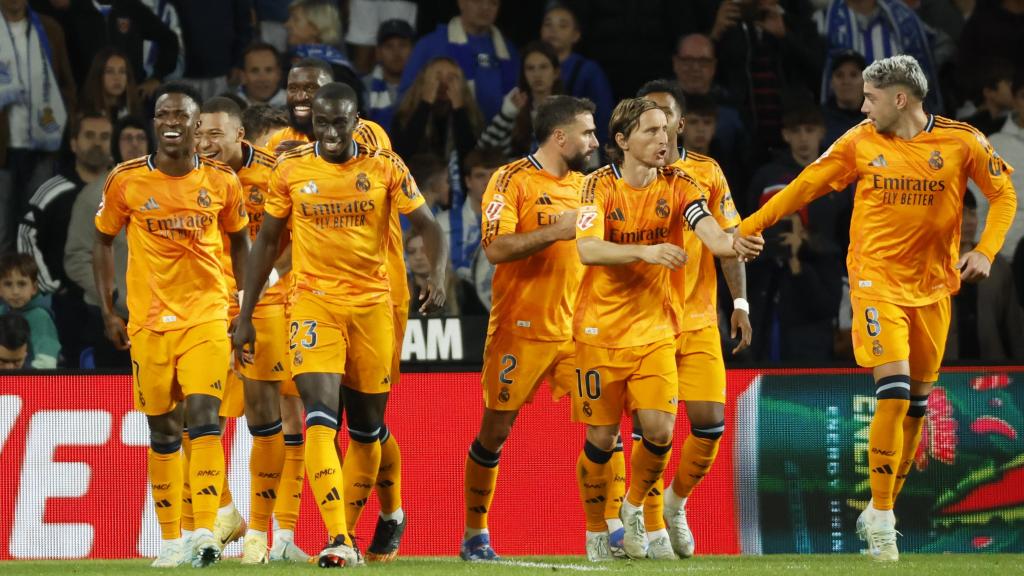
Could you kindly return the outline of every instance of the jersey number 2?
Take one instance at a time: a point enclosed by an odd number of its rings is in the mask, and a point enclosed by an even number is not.
[[[513,384],[513,380],[508,375],[517,367],[517,359],[514,355],[506,354],[500,359],[503,367],[499,374],[499,382],[507,386]]]

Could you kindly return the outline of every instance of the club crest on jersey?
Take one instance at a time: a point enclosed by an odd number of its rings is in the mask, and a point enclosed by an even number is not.
[[[872,352],[876,357],[880,356],[884,353],[884,349],[879,340],[875,339],[872,346]]]
[[[492,222],[498,220],[505,205],[505,200],[503,194],[495,194],[492,201],[488,203],[488,204],[484,210],[484,213],[488,221]]]
[[[509,401],[510,397],[510,391],[507,386],[503,386],[500,391],[498,398],[501,403],[505,403]]]
[[[934,170],[938,170],[942,168],[944,164],[940,151],[936,150],[932,152],[932,153],[928,161],[930,167]]]
[[[318,194],[318,189],[315,183],[311,179],[307,184],[300,189],[300,192],[304,194],[313,195]]]
[[[249,190],[249,194],[248,198],[250,203],[253,204],[259,205],[264,203],[264,197],[261,191],[258,186],[252,185]]]
[[[206,189],[201,188],[198,193],[197,202],[198,205],[203,208],[209,208],[212,202],[208,192]]]
[[[357,175],[356,182],[356,187],[360,192],[364,193],[368,192],[371,186],[370,181],[366,173],[361,172]]]
[[[296,366],[301,366],[303,362],[303,357],[301,351],[297,350],[296,350],[294,354],[293,363]]]
[[[670,209],[667,200],[663,198],[659,198],[657,202],[655,209],[656,215],[662,218],[667,218],[670,213]]]

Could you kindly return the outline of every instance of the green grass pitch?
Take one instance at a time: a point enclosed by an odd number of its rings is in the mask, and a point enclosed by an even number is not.
[[[987,576],[1024,575],[1024,555],[997,554],[949,555],[904,554],[898,564],[879,564],[857,555],[814,555],[726,556],[705,556],[683,561],[618,561],[592,565],[581,557],[525,557],[504,560],[498,563],[468,563],[452,558],[401,558],[396,563],[355,568],[358,573],[403,576],[444,576],[479,575],[512,576],[560,573],[567,576],[573,574],[628,574],[632,575],[661,574],[781,575],[808,574],[819,576],[904,574],[918,576],[963,576],[975,574]],[[150,570],[146,560],[107,561],[87,560],[62,561],[18,561],[0,562],[0,573],[22,576],[75,575],[159,574],[196,573],[191,567],[185,567],[174,570]],[[205,570],[206,574],[278,576],[325,572],[314,565],[274,564],[266,566],[242,567],[236,559],[226,559],[219,564]]]

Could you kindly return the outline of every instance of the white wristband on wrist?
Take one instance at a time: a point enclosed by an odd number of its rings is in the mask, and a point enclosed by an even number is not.
[[[271,269],[267,282],[267,287],[272,288],[280,279],[279,274],[275,267]]]
[[[750,308],[748,301],[744,298],[736,298],[733,303],[734,305],[734,310],[741,310],[749,314]]]
[[[237,298],[238,304],[241,308],[244,298],[244,290],[238,290],[237,293]]]

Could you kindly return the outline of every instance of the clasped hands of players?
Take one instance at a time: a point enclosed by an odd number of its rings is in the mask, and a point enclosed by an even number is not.
[[[990,274],[991,262],[986,255],[974,250],[960,256],[957,267],[961,274],[961,281],[969,283],[976,283],[988,278]]]

